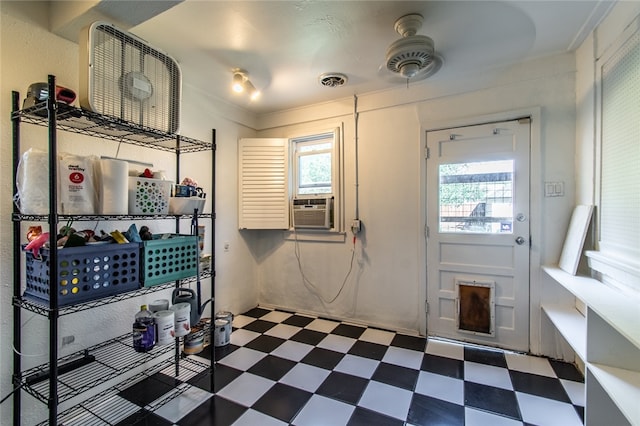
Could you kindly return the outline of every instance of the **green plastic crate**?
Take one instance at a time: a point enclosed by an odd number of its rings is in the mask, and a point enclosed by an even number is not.
[[[144,287],[149,287],[185,278],[196,275],[198,258],[197,242],[197,236],[172,234],[169,238],[163,239],[162,236],[154,236],[154,240],[143,241],[143,255],[142,282]]]

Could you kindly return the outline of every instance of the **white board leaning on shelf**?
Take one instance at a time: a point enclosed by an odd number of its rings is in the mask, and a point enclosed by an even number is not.
[[[593,205],[577,205],[574,209],[566,236],[559,262],[559,267],[570,274],[575,275],[577,270],[584,243],[591,219],[593,209]]]

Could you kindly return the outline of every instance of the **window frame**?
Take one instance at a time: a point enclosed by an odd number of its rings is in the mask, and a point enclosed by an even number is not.
[[[290,197],[290,203],[295,198],[316,198],[333,197],[333,226],[328,229],[304,229],[304,232],[319,233],[344,233],[343,196],[343,162],[342,125],[336,125],[293,135],[288,138],[289,143]],[[299,172],[299,160],[301,156],[297,147],[303,145],[312,145],[316,143],[324,143],[331,142],[331,149],[319,151],[312,151],[316,154],[329,152],[331,156],[331,192],[305,193],[300,193]],[[290,229],[293,230],[292,217],[290,217]],[[298,228],[296,232],[302,232]],[[313,154],[302,154],[304,156]]]

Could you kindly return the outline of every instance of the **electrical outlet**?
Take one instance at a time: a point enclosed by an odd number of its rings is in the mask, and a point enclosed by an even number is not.
[[[64,346],[72,344],[75,340],[75,336],[71,335],[70,336],[66,336],[62,337],[62,346]]]
[[[354,219],[352,222],[351,226],[351,230],[354,235],[360,232],[361,230],[361,221],[358,219]]]
[[[225,252],[229,252],[230,248],[230,243],[227,241],[226,240],[223,244],[223,247]]]

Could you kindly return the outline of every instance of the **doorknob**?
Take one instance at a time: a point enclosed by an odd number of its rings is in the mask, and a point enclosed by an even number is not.
[[[526,241],[524,237],[520,236],[518,236],[515,240],[515,242],[519,245],[523,245]]]

